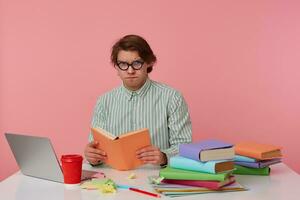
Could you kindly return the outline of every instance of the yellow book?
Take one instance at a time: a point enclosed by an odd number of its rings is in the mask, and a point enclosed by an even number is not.
[[[142,148],[147,146],[151,146],[151,141],[149,131],[148,129],[141,129],[123,134],[117,137],[106,131],[100,128],[91,128],[92,133],[94,140],[99,142],[97,148],[101,149],[106,152],[107,156],[106,164],[110,165],[113,168],[119,170],[129,170],[134,169],[143,164],[136,156],[136,151]]]

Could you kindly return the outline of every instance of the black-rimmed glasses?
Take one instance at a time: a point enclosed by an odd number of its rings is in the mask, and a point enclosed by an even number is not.
[[[131,66],[134,70],[138,70],[141,69],[144,63],[145,62],[141,61],[137,60],[138,61],[133,61],[131,64],[126,62],[118,61],[117,63],[117,67],[118,65],[119,69],[124,71],[129,70],[127,69]]]

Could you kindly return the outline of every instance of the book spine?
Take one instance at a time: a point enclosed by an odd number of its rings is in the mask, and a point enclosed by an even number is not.
[[[233,174],[246,175],[263,175],[268,176],[270,173],[270,169],[269,167],[261,168],[251,168],[238,165],[235,165],[236,170],[233,171]]]
[[[228,176],[228,174],[214,174],[198,173],[200,174],[193,172],[195,173],[186,173],[174,172],[170,172],[167,170],[160,170],[160,171],[159,175],[167,179],[171,179],[186,180],[205,180],[220,181],[224,181]]]
[[[219,183],[221,182],[215,181],[201,181],[185,180],[176,180],[168,179],[164,179],[163,182],[165,183],[172,184],[176,184],[189,186],[200,187],[204,187],[210,189],[216,190],[220,188]]]
[[[234,160],[234,161],[249,162],[256,162],[256,159],[255,159],[248,157],[239,155],[235,155]]]
[[[191,159],[178,156],[177,156],[170,158],[170,167],[175,168],[186,170],[196,171],[200,172],[204,172],[214,174],[216,173],[215,168],[215,162],[210,162],[212,161],[206,162],[202,162]]]
[[[253,168],[261,168],[260,163],[259,162],[253,163],[255,162],[245,162],[235,161],[234,163],[237,165],[248,167]]]

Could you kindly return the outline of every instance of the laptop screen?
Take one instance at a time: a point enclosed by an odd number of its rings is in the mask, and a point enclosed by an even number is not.
[[[21,171],[25,175],[50,180],[58,182],[63,182],[63,176],[61,168],[53,148],[51,142],[48,138],[33,136],[15,134],[9,133],[5,133],[6,138]]]

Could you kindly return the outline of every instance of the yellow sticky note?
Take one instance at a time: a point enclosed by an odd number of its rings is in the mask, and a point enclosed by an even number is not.
[[[91,190],[94,189],[98,189],[100,192],[105,193],[115,193],[116,191],[117,186],[116,185],[111,179],[93,179],[93,180],[85,182],[79,186],[83,189]]]
[[[116,191],[116,190],[113,185],[110,185],[104,184],[101,188],[102,193],[115,193]]]
[[[131,173],[128,177],[128,179],[136,179],[136,175],[133,173]]]

